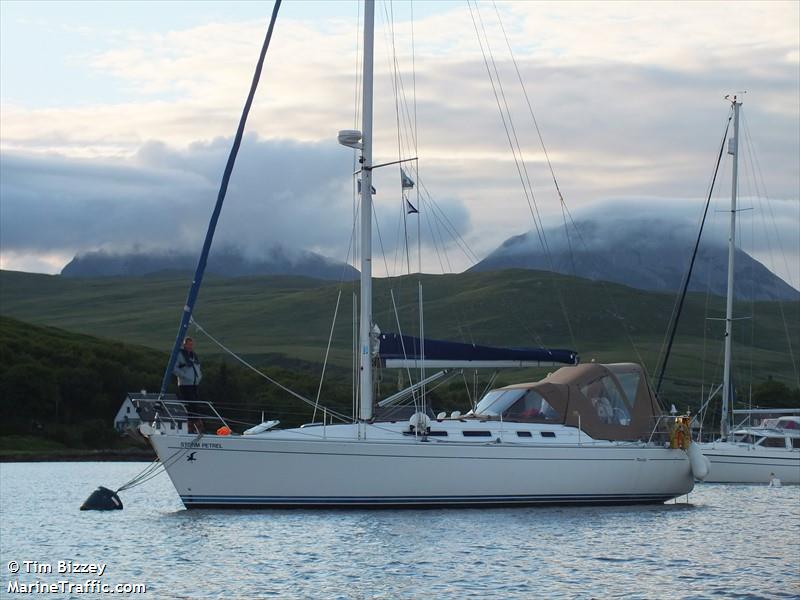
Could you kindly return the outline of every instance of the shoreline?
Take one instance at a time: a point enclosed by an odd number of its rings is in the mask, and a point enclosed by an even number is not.
[[[156,459],[155,451],[147,449],[132,449],[130,450],[72,450],[50,451],[5,451],[0,454],[0,463],[24,462],[148,462]]]

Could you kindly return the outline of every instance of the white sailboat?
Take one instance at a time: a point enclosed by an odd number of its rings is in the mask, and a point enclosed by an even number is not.
[[[781,427],[770,427],[731,429],[733,387],[731,370],[734,285],[734,266],[738,179],[739,127],[739,111],[742,103],[734,96],[732,102],[734,114],[733,118],[734,124],[733,136],[729,141],[728,153],[732,156],[732,178],[725,329],[725,338],[720,437],[713,442],[700,444],[701,452],[711,463],[710,474],[704,481],[720,483],[768,483],[776,477],[784,483],[800,484],[800,432],[795,435],[795,421],[787,417],[780,421]]]
[[[360,378],[358,418],[352,423],[318,424],[282,430],[270,421],[241,434],[191,434],[185,410],[192,404],[163,397],[132,398],[146,415],[139,429],[147,436],[186,507],[314,507],[347,506],[384,507],[523,505],[546,503],[585,504],[659,503],[691,492],[696,477],[706,474],[707,465],[693,445],[667,443],[666,436],[673,420],[663,413],[641,367],[634,364],[587,364],[562,367],[539,382],[521,384],[489,391],[471,412],[431,418],[425,411],[414,413],[409,420],[382,421],[375,418],[373,369],[381,336],[372,317],[371,245],[373,48],[374,0],[366,0],[364,14],[362,131],[341,131],[340,142],[360,150],[361,177],[360,216],[361,277],[359,343]],[[572,354],[561,363],[578,362]],[[430,354],[409,360],[432,360]],[[529,358],[518,361],[520,366],[530,365]]]

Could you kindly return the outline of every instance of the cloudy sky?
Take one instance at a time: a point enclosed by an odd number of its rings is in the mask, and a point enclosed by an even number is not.
[[[508,238],[534,227],[531,209],[554,226],[563,216],[501,26],[505,28],[565,199],[575,217],[620,218],[656,213],[695,223],[700,214],[728,113],[725,94],[745,90],[743,114],[747,146],[740,164],[742,205],[755,209],[742,213],[742,244],[797,288],[800,283],[800,5],[796,2],[586,3],[480,2],[414,2],[376,2],[376,162],[419,156],[419,179],[471,250],[465,253],[448,240],[449,268],[461,270]],[[0,7],[0,265],[6,269],[56,273],[76,253],[97,250],[199,248],[273,4],[252,2],[3,2]],[[359,7],[357,2],[284,2],[220,224],[218,241],[255,255],[272,245],[311,249],[340,260],[346,258],[352,226],[352,152],[336,144],[336,131],[354,126]],[[397,168],[385,168],[376,175],[376,210],[389,261],[396,243],[401,203]],[[534,189],[526,199],[493,90],[506,102]],[[723,227],[731,170],[724,166],[711,221]],[[492,52],[502,88],[492,86],[481,48]],[[423,218],[426,244],[446,226]],[[402,76],[402,93],[396,102],[394,64]],[[442,263],[426,258],[425,271],[440,271]]]

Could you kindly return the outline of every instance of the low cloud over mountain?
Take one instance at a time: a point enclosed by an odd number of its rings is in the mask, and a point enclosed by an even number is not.
[[[232,248],[227,248],[212,254],[209,259],[207,269],[208,274],[231,277],[263,275],[297,275],[330,280],[350,280],[358,278],[358,271],[349,265],[337,262],[313,252],[288,250],[280,246],[274,246],[267,254],[259,259],[251,259]],[[64,267],[60,274],[69,277],[104,277],[115,276],[130,277],[150,275],[168,271],[193,271],[197,263],[198,255],[176,252],[134,252],[119,254],[97,251],[78,255]]]
[[[596,280],[606,280],[645,290],[676,292],[680,287],[689,262],[696,235],[696,226],[687,219],[668,214],[662,217],[643,213],[628,202],[604,205],[603,215],[589,214],[567,227],[553,227],[545,230],[543,236],[534,231],[509,238],[471,270],[480,271],[520,268],[549,270]],[[800,300],[800,293],[743,250],[737,249],[735,260],[735,296],[739,299],[774,300]],[[705,231],[689,287],[690,291],[706,291],[718,295],[726,294],[728,250],[727,242],[721,228],[711,222]],[[545,242],[549,252],[542,249]]]

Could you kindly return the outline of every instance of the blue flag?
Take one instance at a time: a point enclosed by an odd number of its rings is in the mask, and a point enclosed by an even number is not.
[[[415,183],[405,172],[402,168],[400,168],[401,180],[401,185],[402,189],[410,189],[414,188]]]

